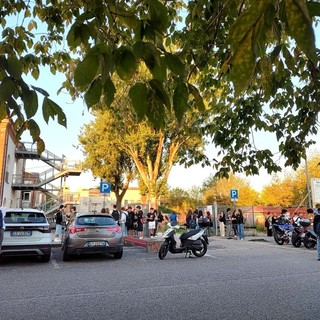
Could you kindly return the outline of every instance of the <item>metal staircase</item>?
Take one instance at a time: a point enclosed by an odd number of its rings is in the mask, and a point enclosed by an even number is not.
[[[62,177],[75,176],[79,176],[82,172],[81,162],[69,161],[64,157],[59,157],[55,155],[47,150],[40,154],[38,154],[35,144],[29,143],[20,143],[15,151],[15,157],[19,159],[23,159],[40,160],[52,167],[43,172],[35,174],[29,173],[17,174],[13,175],[12,189],[14,190],[33,191],[38,190],[50,195],[53,199],[57,197],[53,192],[61,190],[49,183]]]

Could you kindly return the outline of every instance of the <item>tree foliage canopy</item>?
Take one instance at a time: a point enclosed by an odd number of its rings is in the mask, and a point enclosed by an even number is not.
[[[103,103],[96,107],[94,114],[96,118],[84,127],[78,139],[84,152],[86,167],[92,169],[94,175],[107,179],[112,182],[118,173],[133,172],[137,173],[141,193],[150,197],[152,204],[157,205],[157,198],[166,193],[168,177],[173,166],[178,163],[188,165],[200,162],[207,164],[208,160],[204,153],[205,140],[201,132],[210,118],[210,111],[199,112],[190,107],[179,123],[173,113],[168,111],[162,117],[165,124],[164,129],[154,129],[146,119],[141,121],[129,105],[128,86],[117,85],[117,96],[113,107],[108,110],[105,109]],[[125,167],[131,170],[117,170]]]
[[[40,129],[33,117],[39,109],[38,93],[43,94],[42,112],[45,120],[56,119],[61,125],[66,125],[66,119],[62,109],[48,97],[47,91],[38,87],[30,87],[25,80],[25,74],[37,78],[42,66],[48,66],[52,72],[65,72],[68,78],[63,85],[74,97],[82,92],[89,109],[103,100],[108,109],[115,98],[114,73],[126,82],[132,78],[142,64],[147,67],[152,76],[139,82],[132,83],[129,94],[132,105],[141,121],[146,116],[156,129],[163,129],[165,125],[163,118],[166,110],[173,110],[176,117],[180,122],[189,105],[200,111],[204,111],[206,101],[214,113],[208,128],[213,142],[220,151],[215,167],[220,174],[226,176],[230,170],[254,174],[258,173],[259,167],[265,167],[269,172],[281,170],[274,161],[270,150],[257,148],[252,138],[253,132],[271,132],[276,134],[280,153],[287,159],[286,164],[297,168],[307,148],[312,142],[310,135],[318,132],[319,94],[319,52],[316,48],[313,21],[320,13],[319,1],[293,0],[211,0],[181,1],[147,0],[143,1],[113,0],[42,1],[2,0],[0,16],[2,35],[0,50],[0,119],[8,116],[14,118],[18,136],[25,130],[29,130],[40,151],[44,148]]]
[[[251,206],[259,204],[259,200],[258,193],[253,186],[250,186],[250,183],[244,179],[231,174],[228,179],[224,178],[220,179],[213,177],[208,178],[204,183],[203,194],[203,202],[211,204],[215,202],[225,205],[231,205],[230,190],[233,189],[238,189],[239,198],[236,204],[238,206]]]

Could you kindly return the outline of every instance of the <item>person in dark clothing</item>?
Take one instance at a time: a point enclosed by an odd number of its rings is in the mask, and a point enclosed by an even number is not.
[[[237,226],[238,222],[236,216],[236,211],[234,211],[232,215],[232,228],[234,232],[234,236],[236,239],[237,235]]]
[[[120,224],[120,213],[117,207],[117,205],[113,205],[113,210],[111,214],[112,216],[118,224],[119,226]]]
[[[313,227],[316,234],[317,232],[317,226],[320,222],[320,218],[319,211],[320,213],[320,208],[318,208],[317,213],[318,214],[315,214],[313,222]],[[320,261],[320,236],[318,233],[317,235],[317,251],[318,261]],[[306,211],[309,213],[311,212]]]
[[[265,220],[265,226],[267,230],[267,236],[270,237],[272,236],[272,223],[273,217],[271,217],[271,213],[269,212],[268,212],[266,217]]]
[[[143,239],[143,226],[144,222],[143,211],[141,210],[141,206],[138,206],[136,207],[137,211],[137,215],[138,219],[137,221],[138,223],[137,228],[139,239]]]
[[[128,235],[132,236],[135,235],[135,231],[133,226],[134,216],[134,212],[132,208],[132,206],[128,206],[127,213],[128,211],[127,224]]]
[[[164,217],[161,211],[159,211],[158,216],[158,221],[156,229],[156,231],[157,229],[156,234],[161,233],[162,235],[163,231],[163,225]]]
[[[62,231],[62,224],[64,216],[64,212],[65,206],[61,204],[59,207],[59,211],[56,214],[55,219],[56,223],[55,236],[55,240],[53,240],[57,242],[62,240],[59,238],[61,237]]]

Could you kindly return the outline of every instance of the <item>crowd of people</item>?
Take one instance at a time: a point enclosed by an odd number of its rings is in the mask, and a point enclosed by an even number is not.
[[[219,221],[219,226],[220,236],[223,237],[227,237],[227,239],[229,239],[236,238],[240,240],[244,240],[245,238],[244,223],[245,225],[245,218],[241,209],[239,208],[235,210],[231,211],[231,208],[227,208],[226,212],[222,211],[220,211],[218,219]]]
[[[300,226],[300,221],[305,218],[305,214],[299,211],[294,212],[292,218],[290,213],[287,209],[283,208],[280,213],[280,214],[268,212],[265,218],[265,223],[264,225],[266,229],[267,235],[270,238],[273,234],[272,230],[273,230],[272,226],[279,223],[280,224],[289,223],[295,226]],[[314,213],[314,209],[307,209],[307,215],[313,214]]]
[[[122,232],[124,236],[138,236],[139,239],[143,239],[144,235],[144,225],[147,225],[148,232],[147,233],[150,238],[154,238],[163,233],[163,224],[165,218],[161,211],[156,210],[155,208],[151,207],[148,213],[144,214],[140,205],[133,207],[129,205],[128,207],[122,207],[118,209],[117,205],[113,205],[113,208],[111,214],[121,228]],[[101,211],[103,213],[109,213],[109,210],[103,207]]]
[[[102,208],[101,213],[111,214],[121,228],[122,232],[124,236],[136,236],[143,240],[144,234],[151,238],[154,238],[163,233],[164,227],[164,223],[175,220],[178,221],[178,214],[172,213],[168,216],[163,214],[152,206],[147,214],[143,213],[140,204],[133,208],[132,206],[117,208],[117,205],[114,205],[111,213],[107,208]],[[229,239],[236,238],[240,240],[245,240],[245,235],[244,227],[245,223],[245,218],[241,209],[239,208],[231,212],[231,208],[227,208],[226,212],[220,211],[218,218],[218,224],[220,236]],[[301,211],[294,212],[292,217],[287,209],[283,208],[279,214],[268,212],[265,218],[265,227],[268,238],[273,236],[273,225],[277,223],[290,223],[296,226],[300,226],[300,221],[306,217]],[[195,210],[189,209],[186,214],[185,227],[189,230],[213,226],[213,218],[210,211]],[[66,215],[66,225],[71,224],[76,214],[76,209],[74,206],[70,208],[70,213],[65,215],[65,206],[60,204],[59,211],[56,215],[56,222],[55,241],[60,240],[63,220],[63,216]],[[320,221],[320,208],[318,209],[307,209],[307,215],[314,214],[313,227],[316,232],[316,226]],[[318,259],[320,262],[320,242],[318,238],[317,245]],[[144,232],[144,226],[147,226],[147,232]]]

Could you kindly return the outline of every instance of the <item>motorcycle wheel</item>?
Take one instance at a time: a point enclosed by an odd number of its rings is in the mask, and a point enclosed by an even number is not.
[[[284,241],[282,237],[282,234],[278,231],[276,230],[274,233],[274,238],[277,244],[279,245],[283,245]]]
[[[162,243],[159,250],[158,255],[159,259],[162,260],[164,259],[168,252],[169,248],[169,244],[167,243]]]
[[[311,240],[309,236],[306,236],[304,240],[304,245],[307,249],[311,249],[314,248],[315,244],[314,241]]]
[[[291,241],[293,246],[298,248],[299,247],[301,246],[301,237],[300,237],[295,233],[293,233],[292,236]]]
[[[202,247],[202,249],[201,250],[197,250],[193,249],[192,252],[196,257],[201,257],[205,255],[207,251],[207,242],[206,244],[205,240],[201,239]]]

